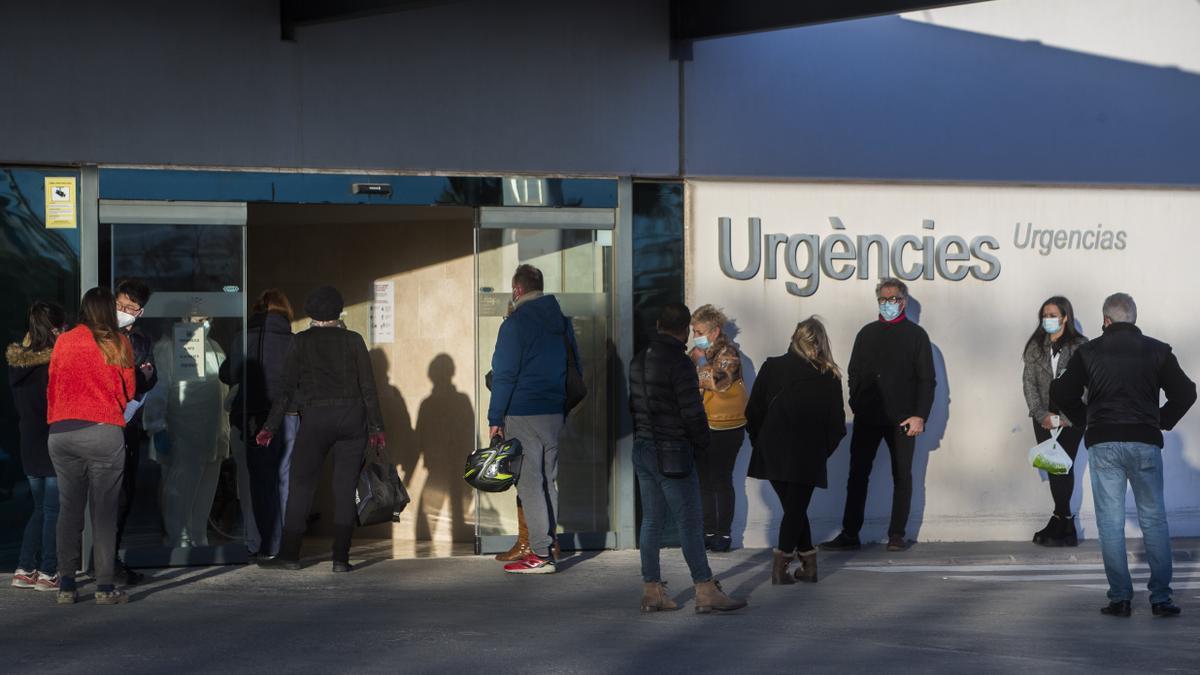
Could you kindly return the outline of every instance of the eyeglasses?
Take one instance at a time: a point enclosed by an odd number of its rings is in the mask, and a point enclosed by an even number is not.
[[[878,298],[878,302],[880,305],[889,304],[899,304],[901,298],[897,296],[895,296],[888,298]]]
[[[130,314],[136,314],[142,310],[141,306],[128,304],[117,302],[116,305],[116,310],[124,312]]]

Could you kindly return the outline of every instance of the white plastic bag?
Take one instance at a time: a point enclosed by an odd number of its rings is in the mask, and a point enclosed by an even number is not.
[[[1057,428],[1051,431],[1051,438],[1046,441],[1035,446],[1029,450],[1029,461],[1032,466],[1053,475],[1063,475],[1069,472],[1073,463],[1070,457],[1057,442],[1061,429]]]

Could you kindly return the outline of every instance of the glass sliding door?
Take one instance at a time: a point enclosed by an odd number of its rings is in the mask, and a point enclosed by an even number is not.
[[[482,208],[476,236],[476,327],[478,351],[477,434],[479,444],[487,443],[489,395],[486,381],[497,336],[511,297],[511,278],[518,265],[531,264],[543,271],[546,294],[554,295],[571,322],[579,348],[588,396],[569,416],[560,439],[558,484],[559,494],[558,532],[564,549],[597,549],[613,546],[611,493],[613,436],[611,427],[610,356],[612,342],[612,230],[615,212],[605,209]],[[517,534],[516,489],[501,493],[477,493],[476,525],[481,553],[508,549]]]
[[[122,539],[123,559],[133,567],[246,561],[232,444],[242,440],[230,437],[229,409],[233,391],[220,378],[220,370],[235,341],[245,340],[245,204],[209,203],[100,202],[101,271],[103,282],[115,286],[124,278],[141,279],[153,292],[134,328],[151,341],[159,383],[145,396],[133,479],[134,497]]]

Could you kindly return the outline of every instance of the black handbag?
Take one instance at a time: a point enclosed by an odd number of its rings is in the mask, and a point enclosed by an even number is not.
[[[653,423],[651,423],[651,431],[656,450],[658,468],[661,475],[668,478],[684,478],[690,475],[694,464],[693,457],[693,450],[690,442],[682,439],[659,439],[655,433]],[[643,376],[642,389],[643,398],[649,403],[648,390]],[[651,347],[647,349],[646,358],[648,358]]]
[[[358,526],[367,526],[398,521],[401,513],[410,502],[410,498],[393,464],[377,450],[369,450],[361,471],[356,491],[356,509]]]

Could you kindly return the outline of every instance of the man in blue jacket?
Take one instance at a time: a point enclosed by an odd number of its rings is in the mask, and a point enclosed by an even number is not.
[[[574,334],[556,299],[543,293],[544,283],[541,271],[530,265],[520,265],[512,278],[514,311],[501,326],[492,361],[493,377],[492,396],[488,414],[491,436],[512,437],[520,441],[523,449],[522,467],[517,486],[529,533],[530,555],[504,566],[505,572],[528,574],[555,573],[555,565],[551,555],[558,507],[557,474],[558,436],[564,424],[566,403],[567,349],[572,349],[576,365],[580,362]]]

